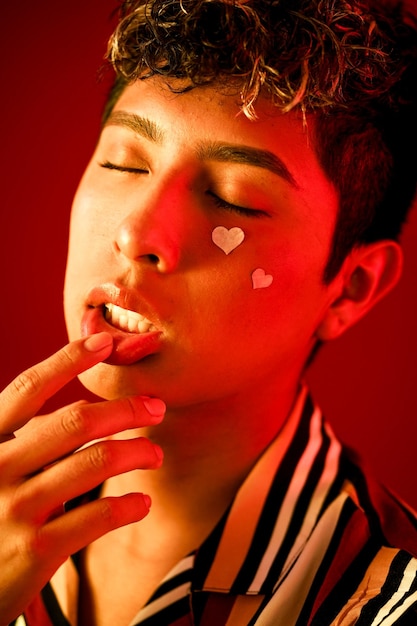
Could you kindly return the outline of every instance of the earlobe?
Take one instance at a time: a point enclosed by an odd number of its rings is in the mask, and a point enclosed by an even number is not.
[[[338,337],[361,318],[382,298],[395,286],[401,276],[403,261],[403,255],[401,247],[395,241],[383,240],[370,244],[363,245],[354,249],[347,258],[338,276],[334,281],[339,287],[337,295],[329,306],[316,332],[317,340],[326,341]]]

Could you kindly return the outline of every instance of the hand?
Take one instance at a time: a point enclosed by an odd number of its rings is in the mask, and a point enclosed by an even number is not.
[[[113,348],[110,334],[101,333],[69,344],[49,358],[26,371],[13,381],[0,395],[0,624],[7,624],[19,615],[67,557],[111,530],[142,519],[149,511],[150,499],[142,494],[134,493],[114,498],[98,499],[67,512],[63,508],[63,503],[90,490],[112,476],[135,469],[158,468],[161,463],[162,454],[158,446],[145,439],[93,441],[125,430],[159,423],[163,417],[164,403],[156,399],[135,397],[95,403],[77,402],[48,415],[36,415],[43,403],[78,374],[107,358]]]

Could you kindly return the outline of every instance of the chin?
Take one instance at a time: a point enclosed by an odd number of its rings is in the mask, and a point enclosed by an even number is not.
[[[112,372],[113,367],[102,363],[100,363],[79,375],[78,377],[82,385],[89,391],[95,395],[106,400],[111,400],[132,395],[139,395],[138,389],[120,376]]]

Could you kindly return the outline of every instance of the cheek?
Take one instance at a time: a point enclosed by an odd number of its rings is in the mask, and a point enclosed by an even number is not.
[[[79,272],[84,267],[94,267],[94,265],[100,265],[104,262],[105,250],[111,250],[111,241],[108,234],[115,232],[116,226],[109,218],[110,213],[106,210],[104,202],[91,193],[86,192],[81,188],[77,193],[74,199],[71,215],[69,245],[69,269],[77,267]]]
[[[108,241],[104,234],[105,224],[96,210],[97,204],[92,197],[82,193],[80,188],[74,199],[71,215],[68,253],[65,277],[64,292],[64,308],[68,328],[71,330],[72,318],[77,316],[79,304],[83,299],[91,285],[101,281],[103,265],[105,264],[105,247],[109,249]],[[75,333],[79,333],[78,324]]]
[[[94,156],[84,173],[75,195],[72,208],[71,221],[71,225],[72,229],[78,236],[82,236],[83,232],[87,237],[91,233],[109,232],[113,225],[109,224],[118,204],[117,199],[120,203],[120,198],[114,198],[115,190],[107,184],[100,171],[95,163],[95,158]]]
[[[213,229],[212,236],[211,260],[210,266],[199,282],[208,294],[217,292],[217,306],[227,305],[234,313],[237,307],[244,307],[248,313],[259,306],[269,308],[276,305],[283,297],[286,301],[298,298],[297,286],[300,282],[300,277],[304,277],[307,263],[291,246],[289,242],[282,241],[271,247],[270,237],[261,237],[263,243],[255,242],[251,231],[246,235],[243,229],[239,227],[226,228],[221,226]]]
[[[303,332],[304,327],[308,335],[320,316],[323,304],[324,288],[322,281],[322,275],[325,262],[325,256],[322,249],[316,250],[311,246],[294,246],[294,240],[279,242],[276,247],[259,249],[256,258],[258,264],[255,270],[251,272],[251,300],[256,303],[267,319],[273,322],[274,318],[291,333],[291,329],[296,328],[295,332]]]

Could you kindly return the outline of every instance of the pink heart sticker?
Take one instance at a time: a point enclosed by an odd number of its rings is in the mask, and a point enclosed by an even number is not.
[[[252,277],[253,289],[264,288],[268,287],[272,284],[273,280],[273,276],[265,273],[264,269],[258,268],[252,273]]]
[[[219,226],[213,229],[212,235],[212,239],[215,244],[227,255],[239,246],[243,241],[245,236],[243,230],[238,227],[234,227],[229,230],[225,227]]]

